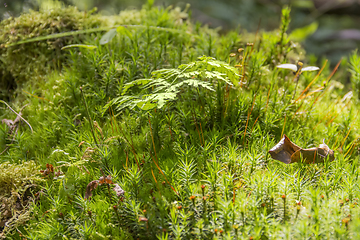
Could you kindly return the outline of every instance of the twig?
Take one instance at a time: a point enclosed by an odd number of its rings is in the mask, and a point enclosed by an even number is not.
[[[14,112],[17,116],[14,121],[6,119],[3,119],[3,123],[4,122],[8,125],[10,129],[8,135],[9,133],[9,136],[13,135],[13,137],[10,144],[14,142],[15,141],[15,137],[17,133],[19,127],[20,119],[21,119],[27,123],[27,124],[30,128],[33,134],[33,130],[31,126],[25,119],[21,117],[21,114],[22,110],[29,104],[24,105],[20,110],[19,113],[17,113],[5,102],[1,100],[0,101],[3,102],[8,108],[9,106],[10,110]],[[10,147],[8,144],[7,146],[0,154],[1,155],[7,151]],[[8,120],[10,122],[5,122],[4,120]]]
[[[5,101],[1,100],[0,101],[0,102],[4,103],[9,109],[17,115],[17,117],[18,117],[24,121],[30,128],[32,133],[33,133],[33,130],[30,124],[22,117],[21,116],[21,111],[29,104],[27,104],[24,106],[22,108],[19,113],[19,114],[14,111]],[[16,118],[14,122],[15,125],[15,122],[20,121],[16,119],[18,118]]]

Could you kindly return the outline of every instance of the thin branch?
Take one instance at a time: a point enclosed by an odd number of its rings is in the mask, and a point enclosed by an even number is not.
[[[1,100],[0,101],[1,102],[3,103],[13,112],[21,119],[30,127],[32,134],[33,132],[33,130],[30,124],[22,117],[21,116],[21,115],[14,111],[5,101]],[[20,111],[19,113],[21,113],[22,109],[28,105],[25,105]]]

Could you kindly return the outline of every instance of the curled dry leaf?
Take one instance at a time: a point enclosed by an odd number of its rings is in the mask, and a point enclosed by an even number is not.
[[[43,176],[47,176],[52,173],[54,173],[54,168],[52,164],[48,164],[47,162],[46,167],[46,169],[44,170],[40,170],[40,172],[41,172]]]
[[[117,184],[114,185],[116,186],[112,189],[117,193],[115,194],[119,197],[125,193],[125,191]]]
[[[284,136],[277,145],[275,145],[271,150],[270,148],[269,152],[272,158],[280,161],[287,164],[291,163],[291,156],[297,151],[301,149],[301,148],[289,140],[289,139],[285,134]]]
[[[117,193],[115,194],[119,197],[125,193],[125,191],[117,184],[112,182],[111,177],[109,174],[107,177],[100,177],[99,180],[95,180],[90,182],[87,186],[86,192],[85,195],[85,199],[89,199],[92,195],[92,191],[98,187],[98,185],[107,184],[113,184],[115,187],[112,189]]]
[[[92,191],[97,188],[99,181],[97,180],[93,180],[95,181],[91,181],[87,186],[85,195],[85,199],[87,199],[91,197],[92,195]]]
[[[304,149],[291,142],[285,134],[281,141],[271,149],[268,151],[273,159],[278,160],[284,163],[288,164],[296,162],[313,163],[323,163],[325,159],[329,158],[329,162],[334,160],[334,151],[329,148],[324,142],[317,147],[316,148]]]
[[[65,174],[59,170],[57,172],[53,170],[60,167],[55,167],[51,164],[46,163],[48,164],[46,164],[46,169],[44,170],[40,170],[40,171],[44,177],[48,177],[49,175],[54,176],[54,180],[55,179],[59,178],[62,174],[63,175]]]
[[[114,184],[111,179],[111,176],[109,175],[106,177],[100,177],[99,180],[99,184],[106,184],[104,183],[110,184]]]
[[[138,220],[140,222],[144,221],[145,222],[149,221],[148,220],[148,219],[142,216],[140,216]]]

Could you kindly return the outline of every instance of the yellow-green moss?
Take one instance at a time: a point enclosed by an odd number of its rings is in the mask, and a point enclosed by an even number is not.
[[[5,236],[7,232],[20,224],[22,224],[28,220],[30,216],[28,211],[30,202],[35,191],[39,189],[39,182],[45,181],[40,177],[38,168],[32,160],[21,164],[12,164],[8,162],[2,163],[0,165],[0,238]]]

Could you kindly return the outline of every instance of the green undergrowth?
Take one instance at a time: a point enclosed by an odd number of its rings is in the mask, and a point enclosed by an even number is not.
[[[9,18],[0,22],[0,85],[1,89],[0,94],[0,99],[19,99],[19,93],[14,90],[21,89],[23,85],[30,85],[37,87],[43,85],[46,80],[46,74],[54,70],[61,70],[66,57],[61,50],[62,47],[72,44],[80,43],[87,37],[95,38],[97,33],[103,33],[113,26],[120,25],[136,25],[143,24],[172,27],[180,25],[188,18],[188,14],[179,8],[169,8],[164,15],[159,11],[147,11],[146,7],[140,11],[132,10],[122,11],[118,16],[104,16],[95,13],[96,9],[85,12],[80,12],[76,7],[71,7],[63,8],[55,2],[54,8],[41,8],[40,12],[32,11],[23,14],[19,17],[15,18]],[[43,41],[25,41],[37,38]],[[55,34],[60,34],[60,36],[52,37]],[[22,41],[27,43],[22,44],[17,44]]]
[[[45,41],[13,46],[8,46],[15,42],[25,39],[48,35],[61,32],[65,32],[97,27],[104,25],[103,21],[97,16],[90,13],[84,13],[80,12],[75,8],[71,7],[64,9],[56,9],[39,12],[32,11],[29,13],[24,14],[17,18],[10,18],[5,20],[0,23],[0,42],[2,43],[0,47],[0,67],[1,77],[0,82],[2,91],[0,96],[2,99],[6,98],[14,98],[14,91],[17,86],[21,86],[32,79],[32,84],[38,83],[40,85],[43,81],[45,74],[55,68],[59,68],[64,60],[64,56],[60,53],[60,48],[71,43],[80,41],[82,38],[73,37],[61,38]]]
[[[114,26],[110,33],[97,32],[84,36],[81,43],[89,47],[72,47],[60,51],[65,60],[61,69],[47,72],[43,85],[24,84],[22,99],[11,103],[16,112],[22,108],[22,115],[31,125],[34,132],[25,124],[20,125],[16,134],[10,136],[7,124],[0,125],[0,149],[8,149],[0,155],[4,166],[26,167],[31,162],[39,168],[37,177],[42,180],[34,183],[32,202],[27,208],[26,223],[21,222],[8,231],[0,227],[8,239],[261,239],[293,239],[308,238],[345,239],[358,237],[360,224],[359,191],[358,102],[356,85],[358,80],[357,53],[340,63],[338,72],[325,61],[319,61],[320,72],[304,72],[296,76],[288,70],[275,68],[277,64],[304,61],[304,66],[318,64],[302,59],[304,52],[299,45],[290,41],[286,32],[290,19],[290,10],[284,7],[279,29],[272,32],[259,32],[250,36],[233,31],[221,36],[214,30],[190,22],[185,11],[151,7],[147,4],[141,11],[131,11],[134,15],[146,13],[146,18],[125,27]],[[303,148],[316,147],[324,141],[335,153],[335,161],[318,164],[297,163],[288,165],[272,159],[268,152],[284,135]],[[119,185],[126,193],[117,195],[113,184],[100,184],[95,189],[86,186],[101,178],[110,175],[112,183]],[[0,118],[15,119],[16,115],[4,106]],[[24,195],[25,185],[15,185],[11,191],[17,191],[20,197]],[[349,68],[354,94],[350,91],[350,85],[343,79]],[[0,220],[4,219],[4,211],[1,207]],[[85,192],[93,195],[85,200]],[[20,181],[26,176],[18,176]]]

